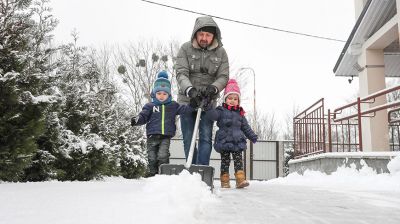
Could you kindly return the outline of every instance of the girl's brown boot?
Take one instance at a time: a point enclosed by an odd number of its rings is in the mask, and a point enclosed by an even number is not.
[[[243,170],[239,170],[235,173],[236,183],[236,188],[243,188],[249,186],[249,182],[246,179],[245,174]]]
[[[221,182],[221,188],[230,188],[230,180],[229,173],[225,173],[221,174],[220,178]]]

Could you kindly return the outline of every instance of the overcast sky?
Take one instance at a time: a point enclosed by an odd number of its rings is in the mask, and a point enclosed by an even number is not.
[[[222,32],[222,41],[227,52],[231,63],[231,74],[235,74],[240,67],[252,67],[256,74],[256,101],[257,109],[276,114],[279,120],[283,120],[285,114],[290,113],[294,104],[304,109],[319,99],[325,96],[326,108],[332,109],[342,105],[349,99],[353,100],[358,89],[358,78],[349,84],[347,78],[335,77],[332,70],[345,43],[319,39],[279,32],[230,22],[215,18]],[[154,5],[137,0],[52,0],[51,5],[55,16],[60,22],[54,33],[57,43],[71,41],[70,33],[75,27],[79,33],[80,44],[97,47],[106,44],[123,44],[145,39],[151,39],[163,41],[177,40],[182,43],[189,40],[195,20],[199,15]],[[188,0],[153,0],[156,2],[213,15],[275,28],[343,40],[347,39],[355,23],[354,0],[245,0],[204,0],[200,1]],[[247,99],[244,105],[248,112],[252,110],[253,85],[248,85],[243,93]],[[249,80],[252,84],[252,74],[248,69]]]

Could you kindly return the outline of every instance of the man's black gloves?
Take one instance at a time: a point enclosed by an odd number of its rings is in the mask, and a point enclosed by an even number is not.
[[[212,99],[214,96],[218,94],[218,88],[213,85],[209,85],[205,87],[202,87],[199,92],[195,87],[193,87],[188,91],[187,95],[190,99],[190,101],[189,105],[193,108],[198,108],[203,101],[203,105],[201,109],[206,110],[210,109],[212,105],[211,106]]]
[[[198,97],[191,98],[190,101],[189,106],[195,109],[196,109],[200,106],[202,99],[200,96],[196,96]]]
[[[198,96],[199,95],[197,89],[194,87],[192,87],[188,92],[187,94],[189,98],[194,98]]]
[[[205,95],[207,97],[213,97],[218,94],[218,88],[216,86],[212,85],[208,85],[203,91],[203,95]]]

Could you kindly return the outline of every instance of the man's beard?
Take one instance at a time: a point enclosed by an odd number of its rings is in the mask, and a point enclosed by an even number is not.
[[[201,48],[205,49],[210,45],[206,42],[208,41],[200,41],[199,45]]]

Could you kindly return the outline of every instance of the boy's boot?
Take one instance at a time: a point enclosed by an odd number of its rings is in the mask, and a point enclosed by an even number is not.
[[[230,188],[230,180],[229,173],[225,173],[221,174],[220,178],[221,182],[221,188]]]
[[[236,188],[243,188],[249,186],[249,182],[247,181],[246,180],[245,174],[243,170],[240,170],[235,173],[236,183]]]

